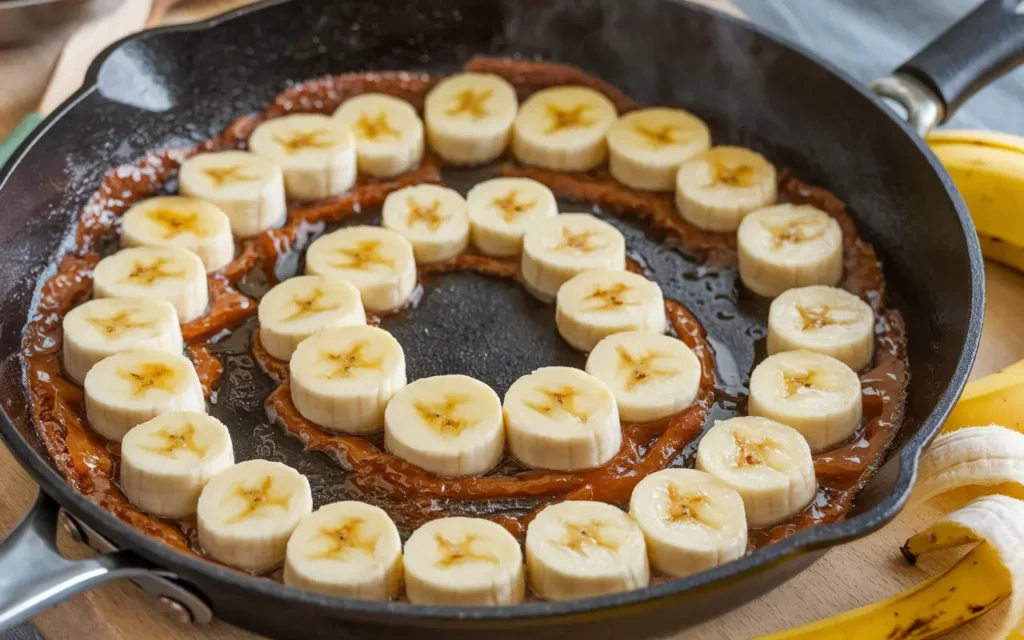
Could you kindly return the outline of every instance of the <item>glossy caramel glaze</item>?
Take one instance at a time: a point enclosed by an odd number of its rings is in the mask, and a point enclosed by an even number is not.
[[[60,367],[61,321],[67,311],[90,296],[92,271],[102,247],[116,235],[116,221],[132,203],[158,194],[183,159],[196,152],[244,147],[248,135],[261,121],[293,112],[331,113],[346,98],[374,90],[401,97],[422,110],[423,98],[439,77],[421,73],[382,72],[346,74],[314,80],[286,90],[260,115],[239,117],[223,133],[193,149],[152,152],[135,164],[111,170],[79,216],[74,249],[60,261],[55,274],[42,283],[38,306],[24,334],[23,353],[35,427],[54,464],[74,487],[123,520],[177,548],[198,551],[192,521],[171,522],[151,517],[132,506],[116,486],[118,447],[95,434],[85,424],[82,389],[64,377]],[[717,391],[714,385],[714,355],[700,324],[681,303],[666,299],[666,311],[674,333],[695,350],[702,363],[702,388],[693,406],[678,414],[650,423],[624,423],[623,447],[613,460],[599,468],[579,473],[554,473],[524,470],[508,459],[486,477],[442,479],[384,452],[379,435],[367,438],[331,435],[301,417],[290,400],[287,363],[268,356],[254,332],[252,353],[262,369],[281,384],[265,399],[268,416],[311,450],[325,452],[350,472],[346,486],[349,497],[383,505],[404,530],[445,514],[436,499],[457,500],[535,499],[535,507],[522,513],[494,517],[519,537],[533,513],[548,502],[566,499],[595,499],[624,505],[637,482],[650,473],[674,464],[702,431]],[[826,191],[802,183],[783,173],[779,192],[785,200],[814,203],[837,219],[843,229],[846,276],[842,286],[869,301],[877,315],[875,366],[862,374],[865,424],[851,443],[814,457],[820,489],[813,505],[790,520],[751,534],[751,546],[761,546],[812,525],[841,519],[879,463],[901,422],[908,372],[903,322],[898,312],[884,308],[885,281],[871,246],[862,241],[842,202]],[[326,226],[359,212],[379,208],[388,194],[407,185],[440,181],[440,163],[429,153],[418,168],[393,180],[361,179],[349,193],[321,202],[290,206],[286,225],[242,242],[236,260],[209,277],[210,307],[207,314],[182,327],[188,349],[208,398],[214,393],[224,366],[207,346],[254,314],[258,303],[235,288],[240,279],[257,269],[272,283],[281,257],[302,249]],[[735,264],[735,237],[701,231],[676,216],[670,195],[635,192],[616,183],[602,170],[584,174],[563,174],[509,163],[501,167],[501,174],[527,176],[548,184],[559,196],[588,201],[604,209],[645,218],[653,231],[673,236],[687,253],[710,264]],[[602,92],[623,112],[641,106],[617,90],[575,68],[540,62],[480,58],[469,62],[467,69],[500,74],[517,87],[521,98],[550,85],[581,84]],[[466,253],[447,263],[419,266],[421,282],[454,270],[470,270],[490,277],[516,278],[517,261]]]

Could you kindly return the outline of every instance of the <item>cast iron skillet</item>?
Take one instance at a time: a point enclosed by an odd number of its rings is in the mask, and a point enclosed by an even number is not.
[[[4,361],[0,380],[4,414],[0,429],[13,452],[43,489],[34,509],[0,547],[0,629],[77,592],[114,577],[130,577],[180,615],[201,622],[211,615],[272,636],[372,638],[405,632],[423,637],[555,638],[571,632],[597,638],[648,637],[695,624],[764,593],[810,565],[833,545],[870,533],[891,520],[907,500],[920,451],[931,440],[963,387],[979,343],[983,305],[982,261],[971,222],[948,177],[910,126],[891,115],[878,99],[825,63],[746,24],[706,10],[664,0],[571,2],[567,0],[370,2],[276,2],[238,11],[199,25],[159,29],[126,39],[108,50],[91,68],[84,88],[44,122],[0,173],[0,199],[5,223],[0,235],[0,347]],[[109,167],[132,160],[153,148],[193,144],[217,132],[239,114],[258,110],[288,83],[323,74],[366,69],[452,69],[476,53],[535,56],[581,66],[648,104],[681,104],[709,121],[717,141],[753,146],[801,178],[834,191],[848,203],[864,236],[877,248],[885,264],[891,302],[907,319],[912,370],[905,422],[889,460],[859,496],[847,521],[811,529],[712,571],[628,593],[566,603],[537,603],[499,609],[435,607],[336,599],[253,578],[177,552],[113,518],[66,484],[43,454],[30,423],[18,349],[37,283],[59,252],[72,220]],[[924,132],[981,85],[1024,56],[1024,20],[1017,1],[991,0],[876,88],[906,105],[914,129]],[[60,558],[53,543],[59,503],[68,527],[108,554],[75,563]],[[471,368],[472,347],[458,357],[443,342],[430,346]]]

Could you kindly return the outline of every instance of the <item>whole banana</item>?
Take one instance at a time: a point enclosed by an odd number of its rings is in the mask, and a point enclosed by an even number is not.
[[[1024,272],[1024,220],[1018,215],[1024,203],[1024,137],[989,131],[961,130],[944,130],[929,134],[928,143],[956,184],[967,205],[975,225],[984,256]]]

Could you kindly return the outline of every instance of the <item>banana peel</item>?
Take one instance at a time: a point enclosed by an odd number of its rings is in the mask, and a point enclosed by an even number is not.
[[[987,257],[1024,272],[1024,218],[1019,214],[1024,207],[1024,137],[990,131],[970,130],[945,130],[931,133],[927,139],[932,150],[943,164],[957,186],[969,210],[977,231],[983,254]]]
[[[1010,606],[1000,611],[1003,617],[998,638],[1016,638],[1018,622],[1024,609],[1024,501],[999,495],[980,498],[951,514],[909,539],[902,549],[907,559],[914,563],[918,556],[936,550],[969,544],[977,545],[946,571],[888,599],[817,622],[762,637],[760,640],[922,640],[939,637],[991,610],[1007,598],[1011,599]]]
[[[1024,433],[1024,359],[997,372],[970,383],[966,386],[962,395],[943,427],[943,432],[949,432],[975,425],[997,424]]]

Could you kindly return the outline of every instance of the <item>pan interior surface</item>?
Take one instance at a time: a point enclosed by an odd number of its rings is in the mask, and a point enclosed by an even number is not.
[[[81,93],[72,106],[49,121],[24,155],[0,172],[0,196],[9,225],[0,238],[4,370],[2,402],[14,429],[3,429],[35,477],[98,530],[172,566],[204,588],[230,584],[221,607],[241,606],[239,591],[301,602],[319,615],[380,614],[455,618],[451,611],[364,604],[339,607],[329,599],[293,592],[265,581],[253,581],[171,552],[91,508],[50,469],[29,421],[18,351],[39,278],[51,269],[72,221],[109,167],[136,159],[149,149],[192,145],[217,133],[238,115],[259,110],[286,85],[321,74],[378,69],[453,70],[473,55],[540,57],[581,67],[645,103],[683,106],[710,123],[715,141],[752,147],[804,180],[828,188],[847,202],[864,237],[874,245],[886,267],[889,300],[907,319],[913,367],[904,423],[894,447],[914,453],[934,433],[966,378],[980,332],[980,261],[946,183],[920,144],[862,93],[812,60],[730,20],[663,0],[505,3],[437,2],[298,2],[269,6],[203,29],[164,29],[123,43],[97,68],[95,88]],[[418,308],[384,322],[407,350],[410,379],[442,373],[466,373],[489,383],[500,395],[518,375],[547,364],[581,365],[583,356],[562,343],[554,326],[553,309],[533,301],[517,284],[460,273],[438,276],[425,286]],[[779,583],[803,565],[781,572],[778,564],[795,550],[867,533],[891,518],[909,489],[911,472],[895,454],[855,502],[852,521],[812,529],[709,574],[601,600],[524,608],[523,617],[547,613],[574,613],[693,590],[693,606],[650,624],[667,629],[711,616]],[[704,325],[716,350],[719,388],[742,391],[762,338],[766,304],[736,291],[735,270],[707,267],[647,235],[641,223],[611,215],[637,259],[670,297],[684,303]],[[344,473],[327,457],[302,453],[300,444],[268,423],[262,401],[274,386],[256,367],[247,348],[251,322],[215,347],[228,369],[212,412],[231,426],[238,459],[260,457],[287,461],[310,478],[317,504],[343,498]],[[733,586],[734,596],[722,600],[697,587],[762,566],[771,567]],[[463,192],[477,178],[470,172],[452,172],[448,182]],[[734,402],[721,401],[710,418],[721,418],[738,409]],[[244,293],[261,294],[266,284],[254,278],[242,283]],[[281,629],[288,622],[260,613],[262,623]],[[560,202],[563,211],[586,210],[586,203]],[[520,615],[510,609],[492,613],[498,619]],[[352,222],[377,221],[369,211]]]

